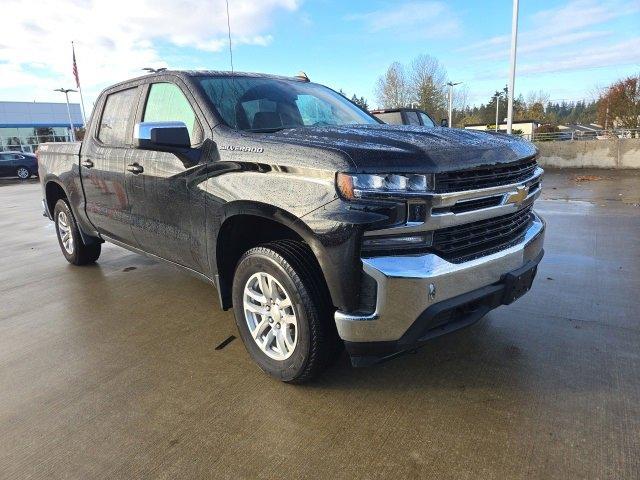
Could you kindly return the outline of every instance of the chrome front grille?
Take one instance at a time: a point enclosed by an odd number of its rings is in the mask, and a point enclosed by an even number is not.
[[[435,231],[433,235],[432,249],[441,257],[453,263],[458,263],[494,253],[521,241],[527,229],[533,222],[532,207],[530,206],[510,214],[455,226]]]
[[[435,193],[443,193],[465,191],[492,187],[517,183],[525,180],[531,177],[535,172],[537,165],[535,159],[528,159],[523,161],[507,164],[468,170],[463,170],[436,174],[435,179]]]

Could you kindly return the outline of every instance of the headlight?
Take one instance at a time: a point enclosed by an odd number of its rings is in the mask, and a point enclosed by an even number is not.
[[[337,176],[337,186],[338,190],[344,198],[349,199],[372,197],[397,196],[407,196],[423,194],[429,192],[433,184],[433,175],[413,174],[357,174],[339,173]]]

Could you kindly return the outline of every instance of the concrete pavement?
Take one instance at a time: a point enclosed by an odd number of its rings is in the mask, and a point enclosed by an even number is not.
[[[252,363],[238,338],[220,350],[213,349],[236,331],[231,312],[221,312],[212,287],[177,270],[107,244],[97,265],[83,268],[68,265],[60,253],[52,223],[41,216],[39,184],[0,180],[0,478],[7,478],[261,478],[341,478],[534,479],[568,478],[637,479],[640,473],[640,172],[582,171],[547,172],[544,196],[537,209],[548,221],[546,253],[532,291],[513,305],[499,308],[473,327],[436,340],[417,352],[373,368],[352,370],[345,356],[313,385],[287,386],[269,378]],[[577,181],[576,175],[601,177]]]

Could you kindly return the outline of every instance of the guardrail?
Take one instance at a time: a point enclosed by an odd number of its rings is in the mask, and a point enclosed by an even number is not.
[[[619,129],[597,130],[590,130],[584,131],[580,130],[565,130],[557,132],[525,134],[519,136],[530,141],[540,142],[547,141],[577,141],[600,140],[605,140],[631,138],[640,138],[640,129]]]

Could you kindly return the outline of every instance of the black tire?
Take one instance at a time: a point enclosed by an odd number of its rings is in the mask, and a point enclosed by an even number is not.
[[[16,169],[16,176],[22,180],[26,180],[30,178],[32,176],[32,172],[26,167],[21,166]]]
[[[54,210],[54,221],[58,240],[62,253],[68,262],[75,265],[81,265],[92,264],[99,258],[101,251],[101,243],[98,241],[88,245],[84,243],[80,235],[75,218],[66,200],[62,199],[57,201]],[[61,232],[68,229],[72,242],[72,248],[70,249],[65,246]],[[60,217],[62,213],[65,217]]]
[[[237,265],[233,281],[233,301],[235,317],[240,336],[249,354],[262,370],[281,381],[289,383],[301,383],[311,380],[326,368],[337,355],[342,344],[338,336],[332,315],[334,311],[326,285],[312,251],[303,243],[290,240],[283,240],[266,244],[249,250],[242,256]],[[251,334],[245,316],[243,299],[245,286],[251,277],[258,272],[266,272],[276,279],[284,288],[291,299],[297,322],[298,335],[296,344],[290,357],[283,360],[277,360],[269,357],[258,345]]]

